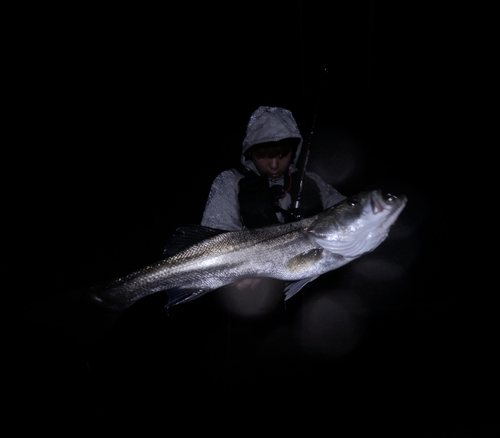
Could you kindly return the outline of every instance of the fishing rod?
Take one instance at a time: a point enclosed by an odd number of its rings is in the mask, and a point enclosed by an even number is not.
[[[309,133],[306,150],[305,149],[304,163],[302,168],[302,172],[297,195],[297,198],[291,212],[292,216],[297,220],[301,220],[301,214],[299,213],[299,209],[301,200],[301,196],[303,188],[303,183],[306,172],[310,151],[312,141],[314,133],[319,106],[321,99],[323,86],[325,78],[328,73],[327,68],[324,68],[322,78],[320,84],[313,120],[310,133]]]

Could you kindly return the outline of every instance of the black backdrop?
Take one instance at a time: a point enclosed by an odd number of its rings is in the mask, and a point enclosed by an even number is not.
[[[471,216],[473,193],[469,158],[461,151],[474,149],[465,133],[474,119],[469,103],[474,86],[463,68],[472,53],[464,51],[470,28],[456,17],[457,10],[435,3],[355,1],[256,2],[240,5],[86,6],[49,10],[44,6],[19,12],[17,32],[13,32],[15,138],[11,163],[18,177],[9,184],[16,237],[15,260],[16,333],[14,361],[20,385],[14,408],[24,418],[34,418],[39,425],[81,428],[104,424],[115,427],[162,425],[167,430],[242,432],[249,429],[290,431],[304,425],[311,431],[327,428],[339,437],[374,431],[397,436],[436,436],[440,433],[492,430],[492,409],[486,397],[492,386],[493,339],[488,290],[470,249],[464,250],[480,231],[476,222],[465,229],[461,215]],[[282,106],[293,111],[305,138],[310,130],[324,68],[329,69],[321,94],[309,166],[346,196],[374,187],[408,195],[409,203],[387,241],[372,254],[315,281],[285,306],[274,296],[263,304],[247,297],[256,310],[249,313],[223,289],[166,313],[162,294],[144,299],[122,316],[109,334],[98,342],[82,343],[65,326],[18,317],[28,302],[110,280],[159,259],[164,243],[177,226],[199,222],[214,176],[237,163],[248,117],[260,105]]]

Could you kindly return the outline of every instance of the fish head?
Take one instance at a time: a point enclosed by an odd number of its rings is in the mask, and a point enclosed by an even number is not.
[[[373,250],[386,239],[390,228],[406,205],[407,199],[404,195],[396,196],[377,190],[360,193],[348,198],[319,214],[316,220],[308,229],[309,236],[321,247],[331,252],[347,258],[355,258]]]

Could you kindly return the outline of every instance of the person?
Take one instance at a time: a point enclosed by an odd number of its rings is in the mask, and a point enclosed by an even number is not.
[[[297,162],[303,146],[303,140],[292,114],[289,110],[278,107],[261,106],[251,115],[243,143],[240,166],[223,172],[217,176],[213,182],[200,225],[212,228],[227,230],[235,230],[250,229],[273,224],[284,223],[296,220],[291,211],[298,195],[302,169],[297,169]],[[303,218],[312,216],[346,198],[312,171],[305,172],[298,214]]]

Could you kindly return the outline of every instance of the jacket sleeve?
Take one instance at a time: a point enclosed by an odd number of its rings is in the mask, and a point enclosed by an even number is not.
[[[320,191],[321,200],[323,205],[323,208],[326,209],[332,206],[346,198],[346,197],[342,195],[335,189],[330,185],[325,182],[320,176],[313,172],[307,172],[307,175],[313,179],[316,183]]]
[[[239,191],[239,187],[238,183],[242,176],[235,170],[227,170],[218,175],[212,184],[208,199],[206,205],[201,223],[202,226],[218,229],[229,230],[240,230],[244,229],[240,216],[238,196]]]

